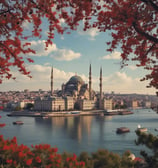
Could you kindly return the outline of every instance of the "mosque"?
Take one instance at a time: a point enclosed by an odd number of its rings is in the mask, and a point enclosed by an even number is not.
[[[112,108],[107,106],[111,106],[111,102],[108,101],[103,98],[102,87],[102,68],[100,68],[99,88],[100,88],[99,94],[98,96],[92,88],[92,76],[91,65],[90,63],[89,70],[89,84],[86,84],[80,76],[76,75],[72,76],[65,84],[62,84],[61,89],[57,94],[57,95],[54,94],[53,83],[54,82],[53,77],[53,68],[52,66],[51,75],[51,96],[43,97],[39,97],[35,100],[34,109],[38,111],[60,111],[79,110],[90,110],[103,109]]]

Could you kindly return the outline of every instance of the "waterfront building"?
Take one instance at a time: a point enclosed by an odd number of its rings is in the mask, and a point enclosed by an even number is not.
[[[76,75],[72,76],[66,83],[67,84],[62,84],[60,92],[59,90],[56,97],[53,93],[53,67],[51,70],[51,92],[50,96],[44,97],[42,98],[40,97],[35,100],[34,109],[34,110],[39,111],[61,111],[66,110],[66,111],[75,109],[74,108],[74,106],[76,106],[78,110],[87,110],[100,109],[104,109],[103,103],[102,84],[102,67],[100,70],[100,79],[99,77],[100,82],[99,86],[100,86],[99,98],[97,99],[95,91],[92,88],[92,76],[91,65],[90,63],[89,72],[89,87],[83,80],[80,76]]]
[[[95,92],[96,91],[92,90],[92,80],[91,82],[92,78],[91,66],[90,64],[89,71],[89,86],[85,83],[81,77],[77,75],[72,76],[68,81],[68,82],[65,83],[67,84],[62,84],[62,92],[61,90],[62,95],[60,96],[70,96],[74,98],[76,100],[81,99],[94,100],[95,96]]]
[[[80,110],[93,110],[97,108],[97,101],[95,100],[79,99],[81,100],[78,100]]]
[[[109,110],[113,110],[114,102],[113,104],[113,99],[103,99],[102,103],[103,101],[103,109]]]
[[[34,101],[33,100],[25,99],[27,100],[19,101],[16,103],[18,108],[19,107],[22,109],[26,107],[28,105],[26,104],[32,103],[30,104],[34,104]]]
[[[74,108],[74,102],[75,102],[73,98],[74,97],[69,97],[67,96],[64,98],[65,102],[65,110],[67,111],[75,109]]]
[[[145,107],[150,108],[151,108],[151,102],[150,101],[146,101],[145,103]]]
[[[34,105],[34,110],[37,111],[61,111],[65,110],[65,100],[61,97],[46,97],[42,98],[40,97],[36,99]]]
[[[133,100],[132,103],[132,108],[134,109],[139,107],[138,102],[137,100]]]

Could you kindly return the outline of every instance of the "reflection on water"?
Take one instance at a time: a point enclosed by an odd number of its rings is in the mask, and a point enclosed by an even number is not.
[[[1,113],[2,117],[1,122],[6,122],[6,127],[0,129],[1,134],[4,134],[5,137],[11,137],[16,136],[18,140],[18,143],[23,143],[27,145],[42,143],[47,143],[58,147],[60,152],[66,151],[78,154],[83,151],[94,152],[100,148],[104,148],[118,153],[122,153],[127,150],[130,150],[134,153],[138,155],[140,150],[142,146],[139,147],[135,145],[135,139],[137,138],[135,132],[138,124],[142,125],[142,126],[147,128],[151,133],[157,134],[158,132],[154,131],[157,127],[158,119],[158,114],[152,111],[144,110],[145,109],[136,111],[133,115],[117,116],[85,116],[63,117],[56,117],[44,119],[39,117],[35,118],[31,117],[8,117],[5,112]],[[116,134],[116,129],[123,126],[130,128],[130,132],[126,134],[120,135]],[[13,125],[12,122],[17,120],[21,120],[25,123],[22,125]]]
[[[79,143],[83,137],[84,134],[86,134],[89,138],[91,133],[91,128],[92,120],[95,119],[91,116],[82,117],[80,116],[77,116],[73,117],[56,117],[44,119],[42,118],[35,118],[35,122],[36,126],[42,129],[44,128],[50,131],[57,130],[64,134],[66,133],[71,139],[76,139]]]

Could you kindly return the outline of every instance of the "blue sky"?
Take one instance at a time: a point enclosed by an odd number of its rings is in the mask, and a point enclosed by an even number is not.
[[[100,67],[102,67],[103,73],[103,91],[110,93],[112,90],[116,93],[126,93],[155,94],[156,90],[153,88],[146,88],[148,81],[140,82],[140,79],[148,72],[143,69],[135,66],[136,62],[130,62],[128,66],[120,70],[120,61],[121,63],[120,54],[121,50],[117,49],[112,53],[106,51],[107,47],[106,42],[108,42],[111,38],[108,33],[101,33],[96,29],[92,29],[86,32],[82,31],[81,24],[76,32],[72,32],[69,34],[60,35],[56,34],[51,47],[50,45],[46,51],[44,44],[44,38],[47,31],[43,25],[43,32],[44,36],[43,39],[32,39],[31,44],[32,44],[32,48],[36,50],[36,54],[30,57],[36,62],[27,65],[28,70],[30,70],[33,78],[31,79],[20,74],[17,70],[13,68],[13,73],[16,77],[16,80],[4,80],[0,87],[0,91],[19,90],[29,89],[30,90],[50,90],[50,77],[51,67],[54,66],[54,89],[61,89],[62,83],[66,83],[70,78],[72,76],[76,74],[82,77],[85,82],[88,83],[88,78],[89,68],[90,62],[92,67],[92,86],[95,91],[99,90],[99,75]],[[31,26],[27,22],[24,26],[27,32],[29,31]]]

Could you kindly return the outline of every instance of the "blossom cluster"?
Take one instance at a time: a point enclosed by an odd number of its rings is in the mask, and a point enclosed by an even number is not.
[[[27,146],[22,144],[20,145],[17,144],[17,140],[16,137],[10,140],[9,139],[5,140],[1,134],[0,139],[0,165],[4,167],[10,168],[17,167],[22,167],[37,168],[41,167],[46,168],[85,168],[85,163],[82,161],[78,161],[76,156],[74,153],[72,157],[68,156],[66,158],[62,156],[63,155],[57,153],[58,149],[56,147],[52,148],[50,145],[46,144],[41,144],[33,146],[30,148]]]

